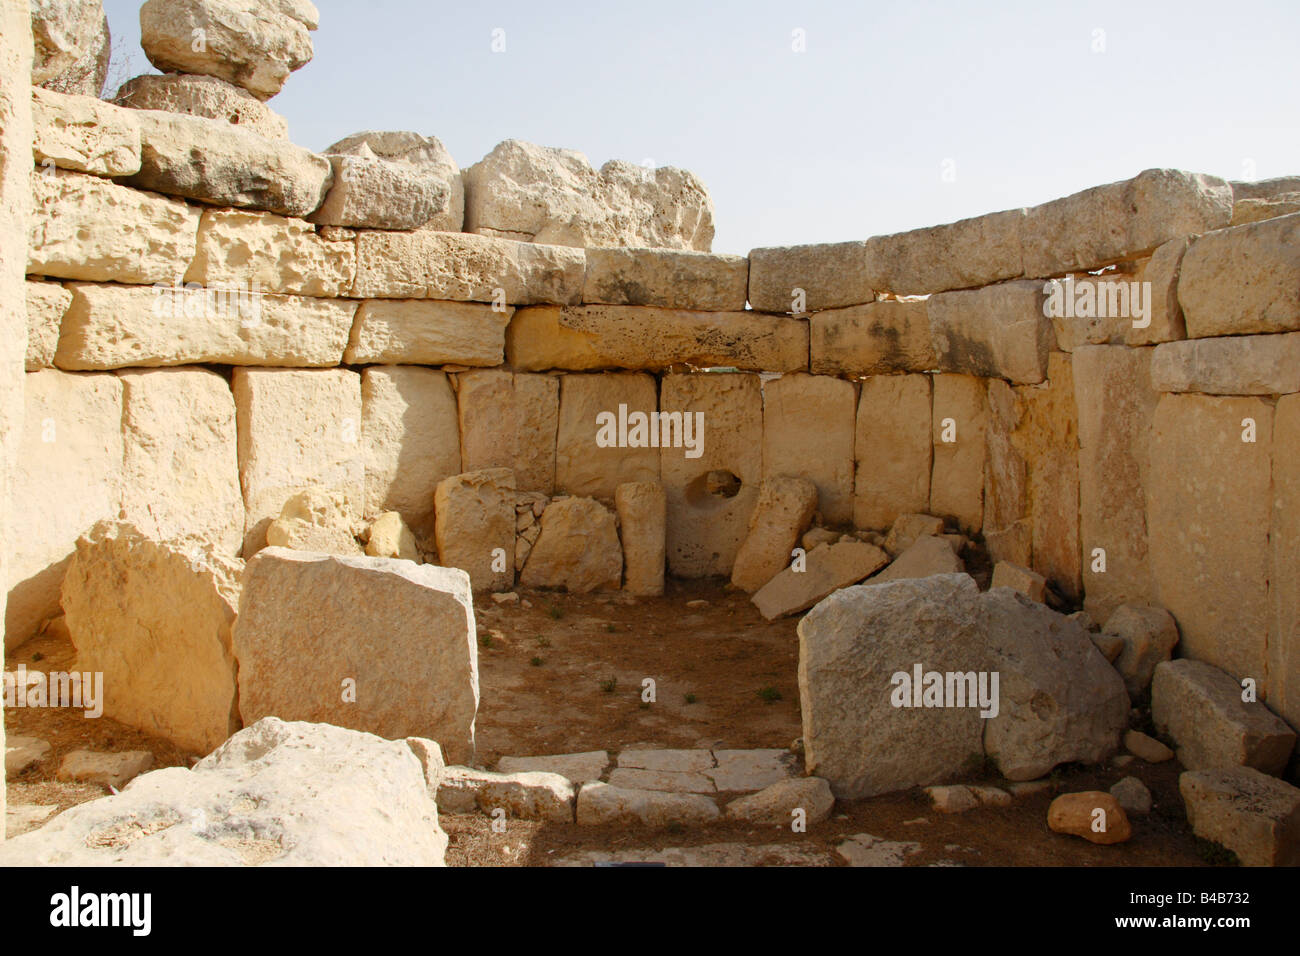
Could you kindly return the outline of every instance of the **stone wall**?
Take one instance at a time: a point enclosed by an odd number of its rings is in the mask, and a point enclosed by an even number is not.
[[[59,579],[77,538],[98,519],[126,517],[149,532],[189,536],[228,556],[252,557],[288,501],[308,488],[326,492],[350,529],[397,510],[423,550],[452,564],[460,501],[503,512],[475,524],[515,554],[512,568],[467,567],[477,587],[537,581],[540,562],[563,562],[562,528],[608,533],[599,511],[532,507],[553,494],[597,499],[612,516],[620,485],[659,483],[666,502],[666,568],[677,577],[729,576],[765,479],[788,476],[813,483],[822,527],[885,532],[900,514],[932,513],[982,541],[992,557],[1036,569],[1065,604],[1080,603],[1099,621],[1122,603],[1160,603],[1177,617],[1186,653],[1258,682],[1273,708],[1300,723],[1298,568],[1300,401],[1300,218],[1252,193],[1249,215],[1236,218],[1233,185],[1213,177],[1159,169],[1045,204],[858,242],[756,249],[747,257],[711,254],[697,214],[674,249],[583,245],[639,241],[606,207],[586,206],[582,228],[509,220],[530,150],[502,147],[465,179],[466,231],[391,227],[394,192],[365,184],[400,182],[402,170],[348,174],[349,165],[214,119],[134,109],[43,91],[37,95],[28,284],[27,413],[18,455],[7,639],[21,642],[57,613]],[[702,447],[637,440],[636,414],[677,429],[702,420]],[[606,198],[627,169],[587,177],[568,154],[547,161]],[[618,570],[601,567],[582,586],[618,583]],[[601,415],[613,416],[619,441],[601,441]],[[363,134],[378,143],[407,134]]]

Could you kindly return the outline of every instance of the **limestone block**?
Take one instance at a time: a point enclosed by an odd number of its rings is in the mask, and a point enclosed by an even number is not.
[[[248,561],[234,634],[234,648],[238,663],[240,713],[247,724],[271,713],[362,730],[387,738],[422,736],[438,741],[450,761],[469,762],[474,754],[474,721],[479,699],[474,614],[467,575],[456,569],[381,558],[324,555],[269,548]],[[350,703],[341,689],[348,679],[356,694]]]
[[[237,609],[242,562],[181,540],[164,541],[142,534],[132,524],[101,522],[79,539],[61,593],[70,636],[77,649],[77,670],[103,674],[104,715],[196,753],[210,753],[240,727],[231,631]]]
[[[943,534],[944,524],[942,519],[930,515],[909,513],[900,515],[893,522],[883,544],[884,549],[891,557],[895,557],[908,549],[914,543],[923,536],[937,536]]]
[[[578,794],[576,818],[579,825],[640,825],[658,827],[673,825],[701,825],[716,821],[721,816],[716,803],[710,798],[702,794],[676,793],[626,788],[595,781],[583,784]]]
[[[1223,398],[1194,395],[1165,395],[1157,407],[1151,432],[1151,471],[1147,486],[1150,563],[1159,602],[1173,615],[1182,633],[1182,654],[1213,664],[1236,676],[1262,679],[1267,665],[1269,541],[1271,517],[1271,446],[1273,407],[1257,398]],[[1243,442],[1244,419],[1256,422],[1257,441]]]
[[[818,503],[817,487],[810,481],[797,477],[781,476],[763,480],[749,523],[747,532],[736,555],[731,575],[731,584],[752,595],[791,563],[792,551],[809,525]]]
[[[32,84],[43,84],[66,79],[88,55],[93,55],[104,39],[106,31],[103,8],[99,0],[35,0],[30,3],[30,28],[34,49],[29,52]],[[100,90],[94,89],[88,95],[97,95]]]
[[[145,74],[131,79],[120,85],[112,100],[119,106],[143,110],[156,110],[193,115],[226,122],[251,131],[270,140],[288,141],[289,137],[287,121],[264,103],[242,88],[212,76],[188,74]]]
[[[1043,284],[1032,279],[995,284],[980,289],[949,292],[936,295],[926,300],[934,350],[941,371],[988,377],[1002,377],[1015,384],[1034,384],[1046,379],[1048,356],[1054,342],[1053,326],[1043,310]]]
[[[1119,636],[1123,642],[1123,647],[1114,664],[1124,679],[1131,698],[1137,701],[1146,695],[1156,666],[1161,662],[1169,660],[1179,638],[1177,627],[1171,615],[1162,608],[1122,604],[1107,620],[1103,628],[1104,633]]]
[[[852,383],[830,376],[791,374],[763,383],[763,473],[766,478],[785,476],[804,478],[815,483],[820,512],[827,523],[848,524],[853,520],[855,416],[856,394]]]
[[[154,759],[152,753],[145,751],[129,751],[114,753],[105,753],[86,750],[74,750],[65,755],[60,765],[57,778],[63,781],[94,784],[117,791],[151,767]]]
[[[615,491],[615,502],[623,553],[624,573],[624,589],[636,596],[654,596],[663,595],[666,551],[666,495],[662,485],[657,482],[628,482],[619,485]]]
[[[328,159],[285,141],[271,140],[222,120],[143,109],[136,114],[141,125],[142,162],[140,171],[126,180],[131,186],[217,205],[261,209],[287,216],[305,217],[321,205],[332,181],[332,170]],[[192,161],[196,153],[203,156],[202,164]]]
[[[309,31],[316,29],[319,16],[311,2],[261,3],[250,0],[146,0],[140,11],[141,44],[151,63],[161,71],[210,75],[238,85],[264,101],[280,92],[290,73],[310,62],[313,52]],[[200,31],[204,43],[194,43],[194,31]]]
[[[1041,603],[1045,601],[1045,578],[1033,570],[1005,561],[999,561],[995,566],[990,587],[1010,588],[1023,594],[1032,600]]]
[[[425,175],[435,177],[447,185],[448,201],[428,220],[421,224],[420,228],[460,233],[463,227],[465,198],[463,178],[459,167],[447,149],[437,138],[406,131],[364,131],[344,138],[326,149],[326,154],[355,155],[368,153],[383,159],[413,167]]]
[[[866,243],[855,241],[838,243],[759,248],[749,252],[749,302],[754,310],[773,313],[810,312],[872,302],[875,298],[867,268]]]
[[[854,523],[858,528],[881,529],[889,527],[900,514],[926,511],[930,504],[933,445],[931,431],[931,377],[922,375],[871,376],[862,382],[855,428],[855,468]]]
[[[474,590],[509,590],[515,579],[513,562],[509,560],[515,549],[515,482],[513,472],[507,469],[486,469],[449,477],[438,483],[435,494],[436,520],[435,531],[440,564],[463,569],[468,573]]]
[[[985,454],[982,528],[990,558],[995,564],[1004,561],[1028,567],[1032,560],[1032,531],[1030,519],[1028,464],[1014,442],[1012,437],[1023,416],[1023,408],[1018,393],[1003,381],[991,378],[987,384],[986,394],[988,413],[985,435]]]
[[[352,517],[344,503],[334,494],[314,488],[309,488],[292,496],[285,504],[278,517],[267,526],[265,536],[266,544],[273,547],[318,553],[354,556],[363,553],[352,531]]]
[[[5,772],[8,777],[15,777],[41,761],[51,751],[51,744],[36,737],[8,735],[4,742],[5,764]]]
[[[796,810],[803,810],[802,818],[809,824],[823,822],[829,817],[834,805],[834,797],[827,781],[817,777],[805,777],[779,781],[753,794],[736,799],[726,805],[726,815],[729,819],[751,823],[788,826]]]
[[[132,113],[106,103],[94,97],[63,94],[33,87],[34,158],[38,166],[54,166],[108,177],[134,174],[140,167],[140,131]]]
[[[639,373],[618,373],[599,375],[566,375],[561,380],[555,458],[555,487],[557,491],[587,497],[612,498],[618,485],[629,481],[658,481],[660,469],[660,449],[651,446],[647,428],[638,435],[633,433],[631,415],[655,416],[657,403],[654,377]],[[626,429],[619,427],[624,406],[628,416]],[[680,457],[683,449],[670,449]]]
[[[1274,419],[1272,492],[1273,504],[1269,539],[1271,552],[1269,582],[1300,581],[1300,396],[1284,396],[1277,403]],[[1300,728],[1300,589],[1282,584],[1269,585],[1269,622],[1266,699],[1293,727]]]
[[[59,338],[61,322],[72,300],[72,293],[58,283],[29,281],[25,285],[27,317],[27,347],[25,359],[25,370],[30,372],[49,367],[53,364]]]
[[[898,295],[927,294],[986,285],[1001,280],[1019,277],[1022,273],[1021,236],[1026,210],[1012,209],[937,226],[868,239],[866,243],[866,270],[873,288]]]
[[[56,169],[49,173],[39,170],[32,175],[34,202],[28,246],[28,274],[93,281],[109,281],[134,284],[171,283],[184,273],[195,251],[199,212],[180,201],[142,192],[85,174]]]
[[[1124,809],[1112,794],[1101,791],[1087,791],[1061,795],[1053,800],[1048,812],[1048,826],[1052,831],[1081,837],[1098,845],[1110,845],[1125,842],[1131,837],[1132,828]]]
[[[1151,310],[1149,325],[1139,328],[1130,323],[1124,330],[1124,340],[1130,347],[1184,339],[1187,335],[1183,312],[1178,300],[1178,288],[1183,258],[1193,239],[1182,237],[1161,244],[1153,253],[1141,272],[1141,280],[1149,285],[1148,300]]]
[[[1244,199],[1234,202],[1232,219],[1229,225],[1236,226],[1256,222],[1300,212],[1300,191],[1277,195],[1274,199]]]
[[[585,271],[585,254],[581,249],[517,242],[483,236],[422,230],[415,232],[362,231],[357,237],[358,265],[353,295],[358,298],[428,298],[457,301],[501,302],[513,305],[576,303],[580,298]]]
[[[670,573],[683,577],[729,575],[757,498],[762,475],[762,400],[759,376],[740,373],[710,373],[702,374],[669,374],[662,379],[661,411],[670,416],[678,412],[693,425],[696,447],[685,441],[677,448],[660,442],[660,469],[667,497],[667,559]]]
[[[1274,219],[1220,230],[1196,239],[1183,257],[1178,282],[1178,302],[1182,306],[1188,338],[1290,331],[1300,328],[1300,212]]]
[[[985,448],[985,434],[989,418],[984,381],[967,375],[942,374],[934,377],[932,418],[933,456],[928,513],[952,519],[963,531],[976,532],[982,528]]]
[[[552,376],[517,373],[499,369],[475,369],[455,375],[459,416],[460,453],[464,469],[509,468],[515,472],[517,488],[550,494],[555,488],[556,455],[560,386],[559,379]]]
[[[633,306],[648,306],[666,309],[729,312],[744,310],[747,297],[748,261],[745,257],[669,249],[635,248],[595,248],[587,251],[587,266],[582,295],[582,303]]]
[[[771,579],[753,595],[752,601],[766,620],[805,611],[835,591],[861,581],[888,563],[888,555],[874,546],[860,541],[844,540],[834,544],[820,546],[808,553],[804,569],[800,572],[789,566]]]
[[[614,514],[594,499],[570,497],[551,501],[541,517],[541,533],[534,545],[520,576],[520,583],[526,587],[542,587],[563,588],[571,593],[585,593],[600,589],[617,589],[622,581],[623,559]]]
[[[580,784],[600,779],[609,764],[609,754],[604,750],[581,753],[525,757],[505,756],[498,761],[497,770],[502,773],[541,772],[560,775],[574,784]]]
[[[417,229],[438,215],[445,215],[450,205],[451,193],[449,186],[442,176],[410,163],[393,162],[376,156],[367,146],[352,155],[327,155],[332,167],[332,183],[323,203],[309,218],[316,224],[376,229],[409,230]]]
[[[344,361],[348,364],[401,364],[493,366],[501,364],[504,357],[505,329],[513,310],[509,308],[498,310],[486,305],[461,302],[371,300],[360,304]]]
[[[1158,763],[1173,759],[1174,752],[1158,740],[1138,731],[1129,730],[1124,735],[1124,747],[1128,752],[1149,763]]]
[[[716,761],[711,751],[700,749],[628,749],[619,754],[617,763],[620,768],[625,768],[684,773],[710,770],[716,766]]]
[[[227,209],[210,209],[203,212],[199,225],[196,251],[185,277],[186,282],[196,282],[208,287],[232,287],[262,292],[321,297],[338,297],[350,294],[356,268],[355,244],[352,240],[331,241],[324,238],[307,222],[273,214]]]
[[[422,558],[414,536],[403,520],[400,512],[390,511],[380,515],[371,525],[365,551],[368,556],[408,560],[422,564]]]
[[[1267,395],[1300,392],[1300,332],[1283,334],[1200,338],[1161,344],[1154,349],[1151,366],[1152,386],[1162,392],[1196,392],[1215,395]]]
[[[98,521],[117,517],[122,495],[123,439],[122,435],[123,385],[114,375],[77,375],[50,369],[26,374],[23,383],[23,426],[9,475],[9,499],[12,509],[6,530],[8,545],[5,645],[10,649],[33,635],[45,620],[58,614],[60,587],[77,538]]]
[[[457,400],[445,372],[410,366],[385,366],[367,368],[361,374],[361,442],[365,465],[365,497],[363,511],[368,515],[395,510],[416,534],[426,538],[433,533],[435,517],[434,496],[438,483],[463,471],[457,431]]]
[[[217,554],[234,557],[242,544],[245,526],[244,503],[240,487],[235,404],[229,384],[219,375],[207,369],[179,368],[119,372],[123,385],[123,487],[120,515],[152,538],[177,542],[192,540],[210,545]]]
[[[1184,772],[1179,778],[1179,787],[1189,822],[1197,836],[1217,843],[1234,852],[1243,866],[1300,866],[1300,789],[1250,768],[1234,768]]]
[[[355,527],[361,520],[364,485],[364,460],[359,441],[362,420],[360,375],[344,369],[305,370],[236,368],[232,374],[238,432],[240,477],[246,512],[243,556],[248,558],[263,546],[267,525],[280,514],[287,500],[311,487],[328,495],[338,503],[349,524]]]
[[[624,768],[617,768],[609,774],[608,783],[612,786],[627,789],[681,793],[715,793],[716,789],[710,778],[698,772],[682,772]]]
[[[795,776],[795,757],[789,750],[770,749],[720,749],[713,752],[717,767],[705,771],[719,792],[749,792],[762,790]]]
[[[784,372],[807,368],[808,328],[804,320],[745,312],[700,312],[629,306],[595,305],[555,309],[524,309],[511,324],[509,356],[512,366],[523,370],[623,368],[657,370],[680,364]]]
[[[1151,686],[1151,713],[1156,729],[1174,741],[1179,762],[1188,770],[1210,770],[1237,767],[1250,767],[1272,775],[1282,774],[1296,743],[1296,733],[1263,703],[1243,701],[1243,689],[1233,676],[1203,661],[1179,658],[1156,665]]]
[[[274,366],[334,366],[340,362],[357,306],[350,300],[252,294],[243,290],[184,290],[172,286],[138,287],[73,283],[73,301],[65,316],[55,361],[57,367],[72,370],[170,366],[196,363]]]
[[[1167,240],[1224,227],[1231,218],[1232,196],[1231,186],[1216,177],[1166,169],[1149,169],[1131,179],[1092,188],[1028,209],[1022,229],[1023,274],[1027,277],[1044,277],[1072,271],[1087,271],[1148,253]]]
[[[1150,349],[1134,349],[1118,346],[1084,346],[1073,353],[1072,364],[1079,437],[1079,528],[1085,609],[1097,620],[1104,620],[1117,606],[1127,603],[1169,603],[1157,600],[1148,549],[1147,506],[1152,423],[1158,394],[1150,387]]]
[[[597,172],[581,152],[545,147],[509,139],[464,172],[466,195],[464,229],[469,232],[577,247],[645,247],[709,251],[714,233],[712,200],[702,182],[691,172],[672,167],[647,168],[612,159]]]
[[[888,300],[843,308],[820,311],[809,315],[811,370],[816,373],[853,375],[878,375],[899,372],[926,372],[938,367],[925,300]]]
[[[935,536],[921,536],[911,544],[887,567],[867,583],[874,584],[910,578],[923,578],[938,574],[952,574],[964,571],[964,563],[954,552],[951,546],[943,538]]]
[[[574,820],[575,788],[567,778],[555,773],[535,771],[495,772],[463,767],[448,767],[441,777],[437,793],[439,811],[449,813],[465,813],[479,811],[490,816],[503,810],[506,820],[539,820],[553,823],[572,824]]]

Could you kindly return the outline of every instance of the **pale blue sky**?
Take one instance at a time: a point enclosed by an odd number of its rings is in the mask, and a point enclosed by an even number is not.
[[[1300,54],[1300,2],[1015,2],[642,2],[428,2],[424,0],[316,0],[322,16],[313,59],[269,104],[288,119],[293,141],[315,150],[362,129],[410,129],[437,136],[466,167],[507,137],[578,149],[597,167],[610,158],[686,167],[703,177],[716,205],[716,251],[742,254],[756,246],[857,239],[1040,202],[1162,165],[1244,179],[1300,173]],[[138,47],[138,0],[104,0],[112,30],[136,56],[127,76],[152,71]],[[492,32],[504,29],[506,52],[492,53]],[[794,30],[805,31],[806,52],[791,49]]]

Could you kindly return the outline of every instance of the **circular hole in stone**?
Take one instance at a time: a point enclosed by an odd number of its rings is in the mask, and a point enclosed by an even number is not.
[[[710,471],[697,477],[687,485],[685,497],[688,504],[697,507],[719,505],[736,496],[741,489],[742,483],[738,476],[728,470],[721,469]]]

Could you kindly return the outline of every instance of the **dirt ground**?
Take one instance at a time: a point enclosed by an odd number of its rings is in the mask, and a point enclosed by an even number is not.
[[[587,596],[518,590],[519,603],[499,604],[486,594],[476,599],[481,697],[476,728],[480,763],[491,768],[499,757],[642,747],[787,748],[801,735],[797,677],[797,618],[765,622],[742,593],[723,590],[717,582],[671,582],[665,598],[635,599],[620,593]],[[589,851],[621,853],[624,860],[664,849],[730,843],[795,850],[806,865],[843,865],[833,847],[847,836],[862,833],[921,845],[906,861],[908,866],[940,863],[979,866],[1198,866],[1216,858],[1190,834],[1177,792],[1178,764],[1151,765],[1136,760],[1125,769],[1061,767],[1052,774],[1053,791],[1019,799],[1008,808],[984,808],[949,817],[932,810],[919,790],[837,805],[831,818],[801,834],[782,827],[724,824],[688,829],[593,828],[511,821],[503,834],[493,832],[487,817],[443,815],[450,865],[550,865]],[[60,760],[71,749],[151,751],[156,766],[189,766],[198,756],[107,719],[87,720],[77,711],[6,709],[7,733],[38,736],[54,747],[42,762],[7,784],[10,804],[56,804],[62,809],[105,794],[99,787],[61,783],[54,779]],[[1107,788],[1129,773],[1138,776],[1154,793],[1154,812],[1134,820],[1134,837],[1125,844],[1104,848],[1048,830],[1046,810],[1054,792]],[[76,652],[66,641],[39,637],[7,655],[6,667],[71,669]],[[642,700],[647,677],[654,681],[654,701]],[[778,852],[767,863],[788,863]]]

